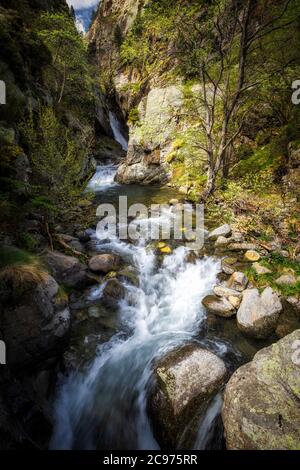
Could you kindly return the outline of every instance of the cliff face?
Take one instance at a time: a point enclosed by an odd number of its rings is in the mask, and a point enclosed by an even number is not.
[[[223,63],[214,44],[220,44],[225,52],[231,47],[228,38],[233,34],[232,44],[241,44],[241,31],[235,29],[234,2],[220,2],[219,8],[224,12],[217,20],[222,30],[213,29],[216,12],[214,8],[196,1],[169,1],[103,0],[89,34],[90,47],[96,57],[100,73],[104,72],[106,87],[109,93],[114,95],[128,122],[130,133],[127,159],[119,168],[117,177],[120,182],[147,184],[168,182],[178,187],[192,200],[198,200],[210,177],[207,147],[211,135],[207,134],[209,120],[213,117],[211,147],[215,153],[222,140],[220,130],[224,122],[224,95],[232,100],[237,85],[236,72],[239,68],[239,55],[233,50],[233,58],[225,57],[231,65],[221,74],[222,79],[214,93],[214,87]],[[283,175],[289,172],[289,150],[296,135],[297,110],[286,97],[289,92],[285,84],[274,83],[274,64],[281,69],[286,83],[292,83],[293,77],[285,62],[298,63],[297,45],[300,40],[297,32],[296,1],[286,10],[284,1],[280,1],[271,8],[261,2],[250,2],[251,16],[247,28],[249,37],[257,37],[250,46],[243,78],[246,92],[238,107],[236,122],[231,124],[225,133],[225,139],[236,130],[238,135],[226,148],[221,164],[216,164],[219,177],[244,177],[246,172],[257,171],[251,166],[254,160],[267,159],[260,168],[269,166],[275,180],[278,172]],[[285,40],[291,42],[290,57],[283,62],[278,52]],[[294,14],[293,27],[288,31],[281,28],[281,21],[290,19]],[[269,84],[267,88],[257,86],[256,93],[252,92],[251,82],[264,83],[267,75]],[[246,14],[245,6],[237,2],[241,17]],[[204,84],[200,72],[203,62],[206,68]],[[212,66],[204,60],[213,55]],[[255,53],[256,47],[260,47],[261,53],[259,57]],[[258,32],[263,29],[263,35],[261,40]],[[276,88],[276,100],[271,90]],[[237,130],[243,120],[242,131]],[[280,135],[277,143],[275,135]],[[245,163],[245,155],[250,158]],[[274,17],[274,30],[271,28]]]
[[[151,75],[145,75],[135,67],[128,64],[122,55],[122,46],[138,23],[145,10],[150,2],[145,0],[105,0],[101,3],[96,17],[88,35],[91,50],[95,54],[99,69],[105,71],[106,83],[109,93],[113,93],[119,107],[123,112],[123,117],[127,119],[130,132],[127,158],[119,168],[117,176],[119,182],[147,184],[164,182],[170,178],[170,170],[167,160],[168,155],[172,152],[172,144],[176,138],[176,133],[178,126],[178,116],[183,105],[183,95],[178,82],[161,76],[160,70],[153,70]]]
[[[146,2],[143,0],[105,0],[100,3],[98,11],[93,23],[90,28],[88,35],[89,42],[92,49],[97,54],[98,64],[104,65],[116,68],[120,66],[118,53],[120,42],[125,35],[129,32],[138,14]]]

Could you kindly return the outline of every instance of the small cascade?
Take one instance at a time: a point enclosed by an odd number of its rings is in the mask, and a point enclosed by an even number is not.
[[[117,165],[111,164],[105,165],[97,165],[96,171],[94,175],[88,184],[87,189],[92,191],[99,192],[106,190],[107,188],[118,184],[114,180],[117,170]]]
[[[206,315],[200,301],[210,290],[215,282],[219,267],[219,262],[210,258],[199,259],[195,264],[187,260],[188,248],[181,246],[175,249],[171,255],[165,257],[160,267],[157,266],[157,256],[150,245],[151,240],[143,240],[136,246],[113,237],[105,247],[131,261],[139,273],[139,288],[124,282],[127,292],[126,298],[119,303],[120,331],[101,347],[89,369],[83,373],[72,374],[62,384],[56,406],[56,423],[52,443],[53,449],[158,449],[159,446],[153,434],[147,411],[147,401],[151,380],[153,364],[169,351],[193,339],[203,324]],[[205,419],[201,428],[206,435],[213,421],[219,402],[216,403]],[[102,293],[101,288],[90,294],[94,297],[101,298]],[[202,445],[204,439],[200,430],[197,445]]]
[[[110,124],[114,137],[114,138],[122,147],[124,151],[128,151],[128,144],[127,140],[124,136],[121,129],[121,125],[115,114],[113,112],[109,111],[109,118]]]

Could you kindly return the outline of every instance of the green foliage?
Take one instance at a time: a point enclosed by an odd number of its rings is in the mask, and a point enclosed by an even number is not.
[[[135,107],[131,109],[128,114],[128,122],[133,125],[137,125],[138,124],[140,119],[139,112],[138,108],[136,107]]]
[[[93,82],[91,78],[91,68],[88,62],[86,47],[84,42],[76,30],[73,19],[66,13],[60,12],[47,12],[40,15],[35,25],[38,36],[51,52],[52,58],[52,62],[51,66],[47,67],[44,72],[44,79],[50,88],[58,103],[63,102],[66,104],[70,103],[72,107],[76,106],[82,106],[87,110],[93,101]]]
[[[34,251],[37,246],[37,242],[36,240],[30,233],[26,232],[22,232],[20,235],[19,240],[20,245],[30,252]]]
[[[33,205],[38,206],[51,213],[60,213],[64,212],[74,204],[79,198],[86,184],[82,171],[87,161],[89,153],[89,143],[91,139],[91,135],[79,136],[73,133],[62,125],[59,121],[52,107],[42,107],[38,116],[38,121],[36,124],[31,112],[28,121],[23,124],[23,134],[29,149],[35,179],[43,184],[33,186],[34,197],[32,201]]]
[[[260,289],[262,289],[269,285],[274,289],[278,291],[285,296],[289,296],[298,295],[300,292],[300,281],[296,280],[295,284],[289,285],[276,283],[276,279],[283,274],[287,272],[291,272],[298,276],[300,275],[300,263],[297,262],[289,258],[282,256],[282,254],[277,252],[272,252],[261,260],[260,264],[261,264],[273,272],[263,275],[258,275],[252,266],[246,268],[244,271],[250,280]]]
[[[252,153],[243,159],[234,166],[232,170],[232,176],[240,175],[238,176],[244,176],[249,173],[262,171],[270,169],[274,171],[281,165],[283,159],[283,155],[281,151],[281,147],[278,139],[274,139],[271,143],[264,146],[258,148]]]
[[[31,264],[35,262],[36,258],[25,250],[22,250],[15,247],[3,247],[1,248],[0,249],[0,269],[5,268],[3,267],[11,266],[27,264]]]

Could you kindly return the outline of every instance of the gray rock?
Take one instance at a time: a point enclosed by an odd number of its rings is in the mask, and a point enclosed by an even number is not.
[[[221,264],[222,272],[229,275],[233,274],[235,272],[235,268],[234,266],[237,261],[237,258],[234,258],[229,257],[222,259]]]
[[[244,273],[240,272],[234,272],[231,276],[227,282],[227,287],[232,288],[230,289],[236,290],[242,292],[247,287],[248,283],[248,279],[246,275]]]
[[[44,360],[45,357],[53,356],[57,356],[65,342],[65,338],[69,330],[70,324],[70,314],[67,302],[67,298],[61,299],[57,282],[48,274],[43,281],[27,290],[22,296],[19,302],[8,308],[3,309],[1,316],[0,326],[7,349],[7,355],[10,367],[19,367],[28,366]]]
[[[223,247],[227,246],[229,244],[230,240],[227,238],[223,236],[219,236],[215,242],[215,246],[216,248]]]
[[[213,290],[216,295],[220,297],[224,297],[228,299],[231,296],[240,298],[242,295],[242,293],[236,290],[228,288],[228,287],[220,285],[216,286],[215,286]]]
[[[118,306],[119,301],[125,297],[125,295],[126,291],[124,287],[116,278],[112,278],[107,281],[104,290],[103,289],[102,301],[106,306],[114,308]]]
[[[224,384],[227,374],[226,366],[222,360],[214,354],[207,350],[203,349],[197,345],[191,344],[182,347],[170,353],[159,362],[156,367],[154,373],[155,381],[156,385],[150,399],[150,411],[153,419],[157,425],[163,440],[173,446],[177,445],[179,439],[187,424],[191,421],[191,417],[195,417],[203,407],[209,398],[214,393]]]
[[[229,317],[233,316],[236,312],[235,309],[231,303],[225,298],[212,295],[207,295],[202,301],[202,303],[209,312],[222,317]]]
[[[279,318],[279,315],[282,310],[282,304],[276,292],[272,288],[268,287],[260,295],[258,289],[248,289],[243,292],[242,302],[237,313],[237,321],[239,329],[248,335],[258,338],[266,338],[274,332]]]
[[[177,125],[175,114],[182,107],[184,100],[183,92],[179,86],[172,85],[162,88],[152,88],[145,99],[140,102],[139,109],[140,125],[133,128],[130,137],[127,156],[125,161],[119,166],[116,177],[117,181],[127,184],[133,183],[148,184],[166,182],[170,176],[169,166],[166,158],[172,150],[172,141]]]
[[[92,277],[88,275],[87,267],[76,258],[71,256],[68,256],[56,251],[48,251],[44,257],[46,262],[50,268],[54,277],[61,283],[69,287],[74,288],[79,288],[84,287],[95,282]]]
[[[224,237],[228,237],[231,235],[232,231],[232,230],[229,224],[225,224],[215,229],[209,233],[208,238],[208,239],[213,241],[219,239],[217,238],[221,236]]]
[[[122,268],[123,264],[122,258],[120,256],[113,254],[101,254],[95,256],[90,259],[89,264],[89,269],[94,272],[102,272],[106,274],[110,272],[111,271],[116,271]]]
[[[233,375],[226,386],[222,414],[225,431],[226,442],[228,450],[299,450],[300,434],[300,413],[299,409],[300,395],[300,375],[299,371],[300,363],[300,329],[271,346],[258,352],[251,362],[239,368]]]

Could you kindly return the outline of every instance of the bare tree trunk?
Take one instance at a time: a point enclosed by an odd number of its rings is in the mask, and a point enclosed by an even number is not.
[[[208,171],[206,187],[204,191],[202,193],[200,198],[202,202],[206,202],[209,197],[211,196],[215,189],[216,176],[217,176],[216,172],[212,165],[210,165]]]
[[[232,146],[230,146],[226,149],[222,164],[222,175],[224,179],[226,179],[228,178],[230,165],[232,153]]]

